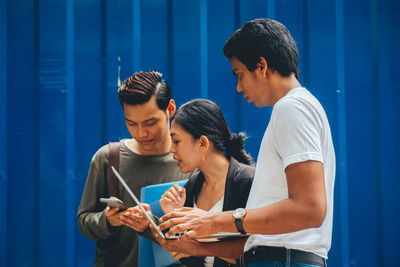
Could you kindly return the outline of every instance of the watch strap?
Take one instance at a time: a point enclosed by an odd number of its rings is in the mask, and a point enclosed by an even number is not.
[[[242,234],[246,234],[246,232],[243,227],[243,223],[241,217],[240,219],[238,218],[236,219],[234,219],[235,224],[238,231],[239,232]]]

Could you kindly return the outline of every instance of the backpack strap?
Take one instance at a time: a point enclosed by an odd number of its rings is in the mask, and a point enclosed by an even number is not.
[[[113,166],[119,173],[119,167],[120,147],[120,142],[110,142],[109,145],[109,156],[108,177],[108,182],[109,196],[113,196],[119,198],[119,181],[118,181],[116,176],[115,175],[112,171],[111,166]]]

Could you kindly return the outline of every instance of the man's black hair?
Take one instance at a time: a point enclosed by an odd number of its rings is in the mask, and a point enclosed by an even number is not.
[[[253,71],[256,69],[261,57],[265,58],[269,68],[271,68],[276,71],[281,75],[285,77],[290,76],[293,72],[298,80],[299,73],[298,68],[298,51],[295,42],[286,27],[277,21],[269,19],[264,18],[260,19],[255,19],[247,22],[230,37],[225,43],[223,51],[225,56],[229,59],[236,57],[245,65],[249,71]]]
[[[122,108],[124,103],[134,105],[146,103],[154,94],[156,97],[156,101],[158,106],[161,110],[165,110],[167,107],[171,98],[171,92],[170,88],[166,82],[162,78],[162,74],[158,72],[154,71],[149,71],[145,72],[139,72],[134,74],[130,77],[125,80],[120,86],[118,90],[118,94]]]

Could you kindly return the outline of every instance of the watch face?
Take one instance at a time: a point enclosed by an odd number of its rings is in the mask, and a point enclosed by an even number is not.
[[[241,208],[236,209],[233,213],[233,217],[237,219],[242,218],[245,214],[245,209]]]

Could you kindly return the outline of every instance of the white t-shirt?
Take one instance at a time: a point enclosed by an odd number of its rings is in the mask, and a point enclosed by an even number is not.
[[[251,209],[263,207],[288,198],[288,190],[285,169],[288,165],[309,160],[322,161],[324,168],[325,186],[327,201],[327,214],[322,226],[285,234],[271,235],[251,235],[245,244],[245,251],[257,246],[278,246],[312,252],[326,259],[331,245],[333,210],[333,195],[335,175],[335,157],[330,128],[324,109],[315,97],[305,88],[294,88],[274,105],[270,120],[262,141],[258,157],[255,175],[246,208]]]

